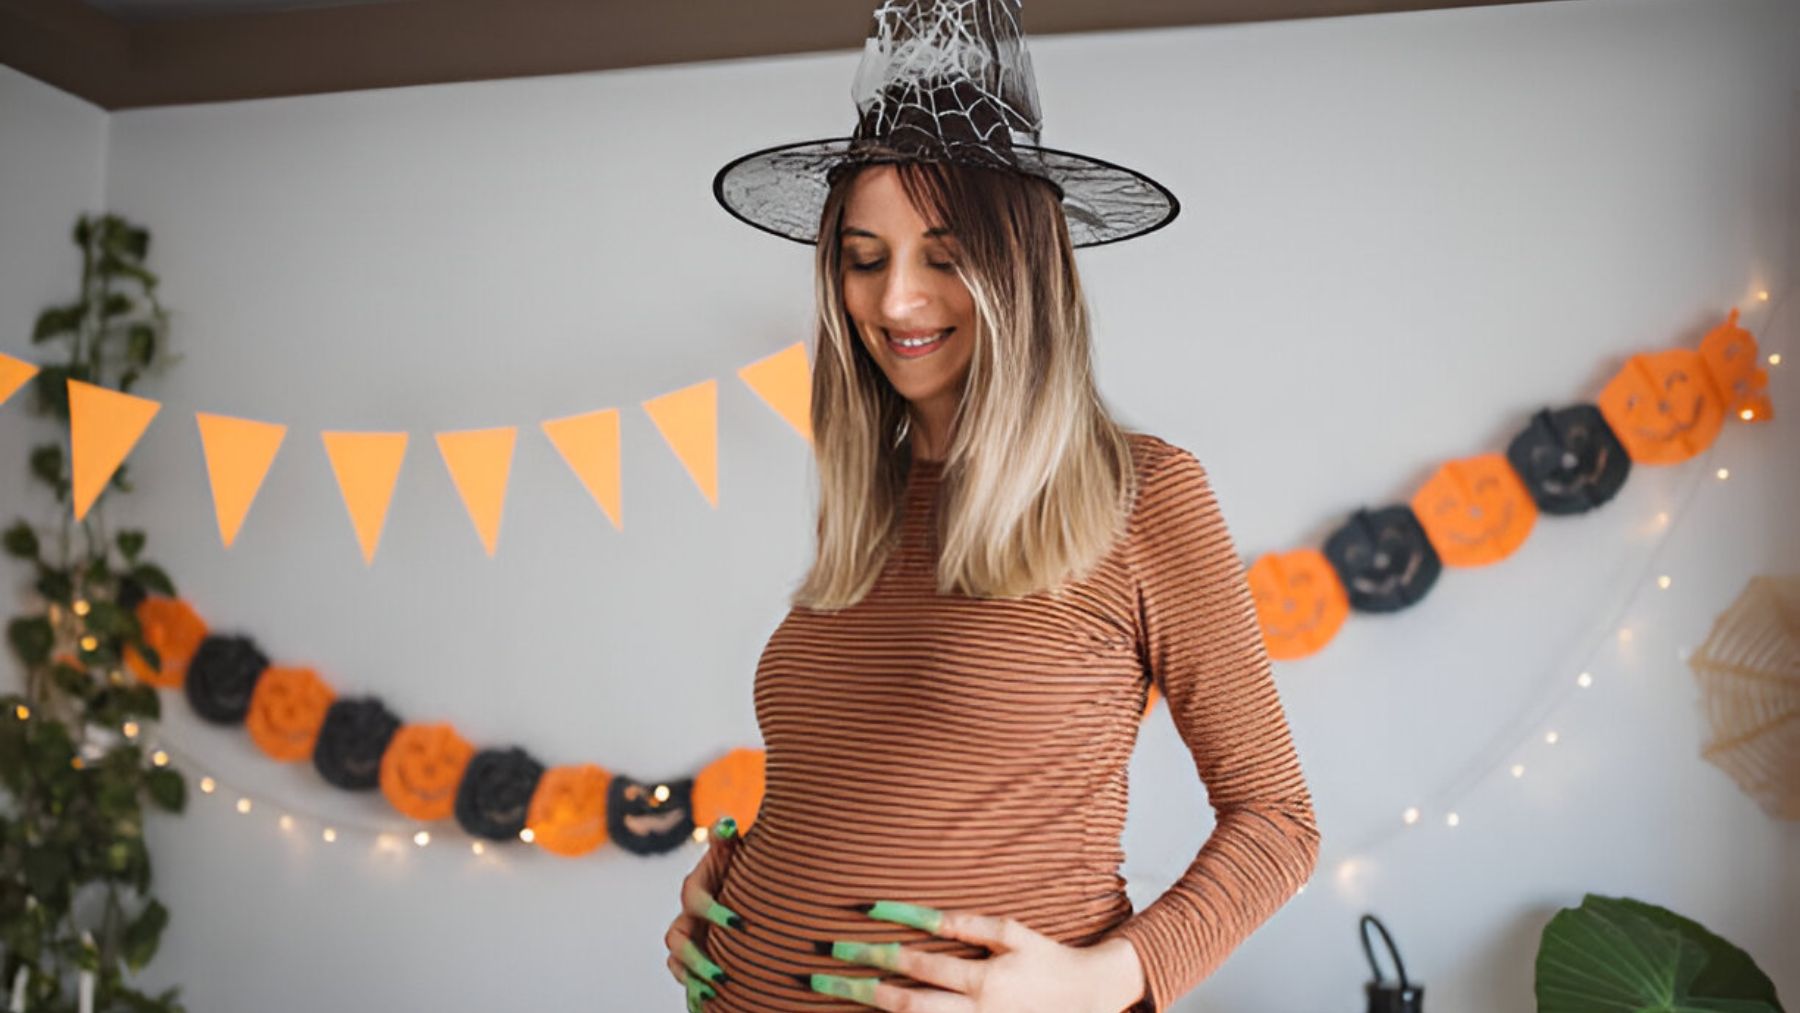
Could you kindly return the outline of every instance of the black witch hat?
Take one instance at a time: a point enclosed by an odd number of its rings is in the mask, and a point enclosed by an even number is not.
[[[1038,145],[1041,117],[1031,64],[1020,22],[1020,0],[884,0],[876,10],[852,91],[859,116],[852,136],[790,143],[746,154],[721,167],[713,181],[714,196],[728,212],[758,229],[805,244],[816,244],[822,205],[836,174],[858,165],[911,160],[942,161],[1014,170],[1047,180],[1058,190],[1074,247],[1094,246],[1142,236],[1174,220],[1180,205],[1169,189],[1140,172],[1087,155]]]

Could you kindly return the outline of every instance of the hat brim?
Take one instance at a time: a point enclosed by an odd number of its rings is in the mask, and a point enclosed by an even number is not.
[[[1170,189],[1143,173],[1084,154],[1039,146],[1016,144],[1012,148],[1019,169],[1050,180],[1062,189],[1062,204],[1074,248],[1092,247],[1139,237],[1166,226],[1179,214],[1180,204]],[[854,138],[840,137],[789,143],[750,152],[724,165],[713,177],[713,195],[725,210],[746,224],[773,235],[807,245],[816,245],[819,219],[829,187],[825,172],[845,161]]]

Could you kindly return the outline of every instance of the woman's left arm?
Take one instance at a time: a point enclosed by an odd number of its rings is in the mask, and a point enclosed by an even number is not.
[[[1263,641],[1245,571],[1201,464],[1187,451],[1176,447],[1144,480],[1132,554],[1139,590],[1139,611],[1148,667],[1192,756],[1216,817],[1216,826],[1184,873],[1165,893],[1106,937],[1128,941],[1141,959],[1147,986],[1140,1010],[1161,1010],[1209,976],[1242,941],[1294,896],[1315,869],[1321,836]]]

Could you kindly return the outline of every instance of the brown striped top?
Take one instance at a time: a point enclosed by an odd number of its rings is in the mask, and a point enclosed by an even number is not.
[[[897,941],[960,957],[981,958],[986,949],[866,917],[855,905],[885,899],[1012,917],[1067,945],[1088,945],[1117,934],[1131,942],[1145,969],[1148,994],[1136,1009],[1161,1010],[1198,984],[1307,881],[1321,840],[1242,568],[1200,462],[1188,452],[1149,434],[1130,434],[1141,486],[1126,532],[1091,575],[1056,594],[988,600],[936,593],[933,513],[941,462],[917,461],[908,480],[900,542],[866,599],[836,613],[793,608],[772,634],[757,667],[753,700],[766,751],[766,788],[758,815],[733,852],[717,897],[746,920],[738,931],[708,927],[700,944],[729,976],[706,1007],[712,1013],[865,1011],[870,1007],[812,992],[800,980],[815,970],[851,976],[885,973],[818,953],[815,940]],[[1152,678],[1193,756],[1217,824],[1177,883],[1145,909],[1134,913],[1120,873],[1129,763]]]

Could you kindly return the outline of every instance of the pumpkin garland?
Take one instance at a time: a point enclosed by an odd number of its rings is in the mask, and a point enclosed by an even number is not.
[[[1265,646],[1272,659],[1303,658],[1323,648],[1336,634],[1348,612],[1389,613],[1418,604],[1434,586],[1444,567],[1465,568],[1492,565],[1510,556],[1524,543],[1541,514],[1564,516],[1585,513],[1610,501],[1627,479],[1632,465],[1665,466],[1689,460],[1712,445],[1728,416],[1755,423],[1773,419],[1767,373],[1759,365],[1756,338],[1738,324],[1737,308],[1704,336],[1697,350],[1678,348],[1632,355],[1605,385],[1594,402],[1537,410],[1501,453],[1485,453],[1444,463],[1405,503],[1358,509],[1328,536],[1322,549],[1323,567],[1310,549],[1264,554],[1247,571]]]
[[[653,855],[671,851],[693,839],[698,829],[730,814],[743,829],[753,825],[763,794],[764,758],[762,749],[736,748],[693,776],[665,782],[642,782],[592,764],[547,767],[521,747],[478,749],[448,723],[406,723],[376,696],[343,697],[310,667],[272,664],[249,635],[215,633],[186,601],[147,593],[128,602],[140,623],[156,664],[127,647],[125,666],[147,685],[181,691],[198,717],[218,725],[243,724],[258,749],[278,763],[310,762],[325,782],[347,791],[378,791],[399,814],[424,822],[453,819],[469,836],[494,841],[529,841],[554,854],[572,858],[591,853],[610,839],[630,854]]]

